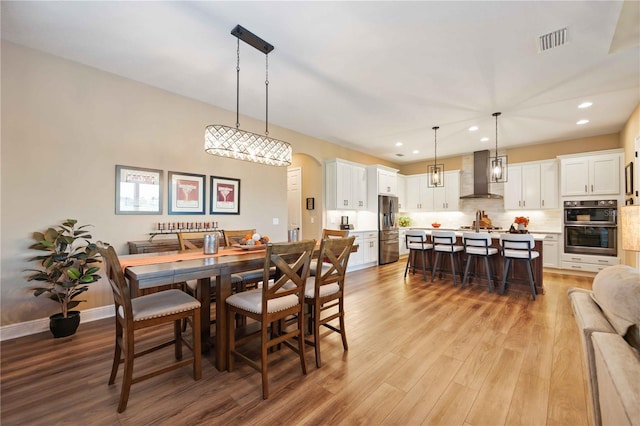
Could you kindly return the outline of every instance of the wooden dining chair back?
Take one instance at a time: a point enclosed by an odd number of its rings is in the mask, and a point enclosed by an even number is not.
[[[286,243],[271,243],[267,244],[263,274],[263,287],[232,295],[226,299],[228,335],[228,369],[233,372],[235,355],[240,358],[262,374],[262,393],[264,400],[269,397],[267,355],[271,348],[283,345],[298,353],[302,372],[306,374],[306,363],[304,355],[304,319],[303,315],[304,297],[304,290],[309,271],[310,259],[315,247],[315,240]],[[236,323],[232,318],[236,313],[259,322],[260,330],[236,339]],[[260,338],[261,352],[260,360],[256,361],[237,348],[248,341]],[[284,328],[280,324],[293,315],[298,319],[292,326]],[[276,278],[269,280],[272,267],[276,268]],[[296,346],[290,340],[297,340]]]
[[[342,238],[326,238],[322,240],[318,256],[325,261],[317,266],[316,275],[308,278],[305,293],[305,302],[309,308],[308,312],[313,333],[313,343],[315,350],[316,366],[321,368],[320,333],[320,328],[324,327],[341,335],[344,351],[348,350],[347,338],[345,328],[344,305],[344,288],[347,265],[355,238],[354,236]],[[330,323],[337,319],[339,323],[338,327]]]
[[[205,235],[210,234],[214,234],[218,236],[219,240],[223,238],[220,231],[204,231],[202,232],[178,232],[177,235],[180,246],[180,251],[199,249],[203,249],[204,239]]]
[[[344,238],[348,236],[349,230],[341,230],[327,229],[323,229],[322,235],[322,239],[333,238]],[[310,275],[315,277],[316,272],[318,259],[314,258],[311,262],[310,269]],[[324,265],[327,266],[329,265]]]
[[[240,242],[244,237],[248,235],[252,235],[256,233],[256,229],[247,229],[243,230],[223,230],[225,246],[232,246],[236,244],[240,244]]]
[[[112,290],[114,301],[116,327],[114,357],[108,385],[114,384],[120,363],[124,363],[123,379],[118,408],[118,412],[123,412],[127,406],[131,385],[169,371],[191,364],[195,381],[201,378],[200,302],[180,290],[172,289],[138,297],[131,299],[128,285],[116,253],[113,247],[99,242],[98,249],[103,258],[106,276]],[[135,352],[136,330],[173,322],[174,338],[139,352]],[[157,368],[140,376],[133,377],[134,359],[174,344],[174,356],[177,361]],[[191,342],[183,338],[181,323],[187,317],[192,324],[192,338]],[[182,358],[182,344],[191,349],[193,356],[187,359]]]
[[[246,271],[235,274],[242,279],[241,291],[244,291],[249,288],[255,288],[263,279],[262,272],[264,272],[260,269],[258,270]],[[223,231],[226,246],[232,246],[236,244],[240,244],[240,242],[246,235],[252,235],[256,233],[256,229],[247,229],[243,230],[227,230]],[[272,277],[273,275],[273,269],[272,271]]]

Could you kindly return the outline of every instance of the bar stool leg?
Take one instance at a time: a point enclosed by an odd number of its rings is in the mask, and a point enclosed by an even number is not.
[[[467,281],[469,270],[472,259],[474,256],[470,254],[467,254],[467,259],[464,276],[463,279],[461,288],[465,288],[465,285]]]
[[[423,281],[426,281],[426,265],[425,250],[421,250],[422,260],[422,267],[423,277]]]
[[[409,267],[412,262],[411,263],[411,258],[413,254],[414,256],[414,250],[410,250],[409,254],[407,257],[407,261],[404,274],[404,278],[406,278]]]
[[[492,282],[495,276],[493,273],[491,266],[490,268],[489,256],[484,256],[485,266],[489,288],[490,293],[494,291],[494,287]]]
[[[456,286],[457,285],[456,280],[456,258],[454,257],[455,253],[453,251],[449,253],[450,255],[450,260],[452,269],[453,285],[454,286]]]
[[[431,281],[432,282],[433,282],[435,275],[436,269],[438,265],[440,257],[440,252],[436,252],[436,257],[433,266]]]
[[[507,278],[511,262],[511,258],[507,258],[506,261],[505,265],[505,269],[503,275],[500,291],[500,294],[504,294],[506,283]]]
[[[532,293],[533,301],[537,300],[536,299],[536,294],[535,283],[533,275],[532,270],[531,260],[527,260],[527,267],[529,278]]]

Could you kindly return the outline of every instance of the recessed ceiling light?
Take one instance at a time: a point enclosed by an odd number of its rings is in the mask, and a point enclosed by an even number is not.
[[[589,123],[589,120],[585,119],[582,119],[576,122],[577,125],[581,125]]]
[[[413,150],[412,153],[414,154],[418,154],[419,152],[419,150]]]
[[[592,102],[587,102],[589,101],[585,102],[584,102],[577,106],[581,109],[588,108],[591,106],[592,106]]]
[[[474,132],[472,131],[477,131],[479,129],[478,126],[472,126],[467,130]]]
[[[480,139],[481,142],[485,142],[489,141],[489,138],[488,137],[484,137]]]
[[[395,145],[396,146],[398,147],[403,145],[403,143],[401,142],[396,142]]]

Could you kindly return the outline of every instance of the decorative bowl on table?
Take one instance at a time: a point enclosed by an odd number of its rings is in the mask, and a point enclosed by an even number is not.
[[[253,234],[247,234],[246,236],[239,240],[239,244],[237,246],[243,249],[248,250],[256,250],[267,247],[265,245],[270,241],[268,235],[260,235],[258,232]]]
[[[438,229],[441,225],[442,224],[435,222],[431,224],[432,227],[437,229],[437,227]]]

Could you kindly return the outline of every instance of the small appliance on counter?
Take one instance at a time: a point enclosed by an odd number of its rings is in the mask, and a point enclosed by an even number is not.
[[[340,229],[343,230],[352,230],[354,229],[354,225],[353,224],[349,224],[349,217],[347,216],[341,216],[341,220]]]

